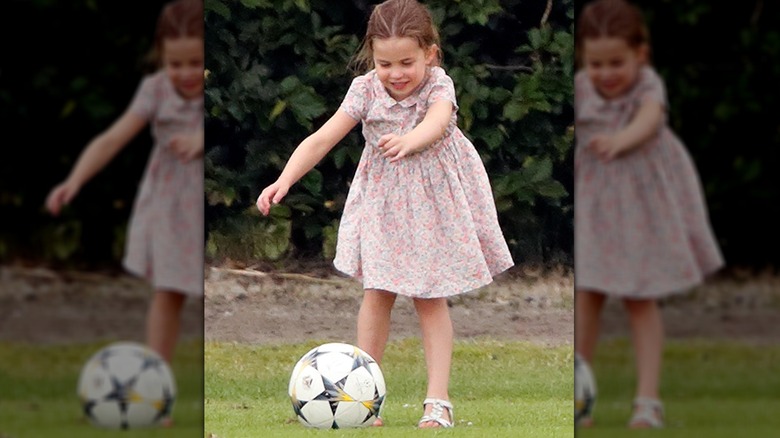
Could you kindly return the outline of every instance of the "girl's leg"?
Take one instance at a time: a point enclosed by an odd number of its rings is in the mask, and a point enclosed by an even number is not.
[[[391,318],[391,312],[396,298],[396,294],[382,290],[370,289],[365,289],[363,299],[359,312],[357,324],[357,341],[358,347],[370,354],[380,366],[388,338]]]
[[[575,300],[575,350],[584,359],[589,363],[592,363],[599,334],[600,328],[600,315],[606,299],[606,295],[594,291],[584,290],[577,290]]]
[[[365,351],[370,355],[381,365],[386,344],[388,340],[392,309],[397,295],[383,290],[365,289],[363,299],[359,312],[357,324],[357,339],[358,347]],[[377,418],[372,426],[383,426],[382,418]]]
[[[181,312],[186,298],[185,294],[179,292],[168,290],[157,290],[155,293],[147,313],[146,328],[146,343],[150,348],[158,353],[170,364],[179,334],[181,316]]]
[[[422,337],[428,377],[427,398],[435,398],[449,400],[448,390],[454,338],[453,329],[446,298],[437,298],[433,299],[413,299],[419,319],[422,333]],[[420,428],[437,427],[441,426],[436,422],[430,421],[420,424]],[[450,414],[445,408],[443,418],[451,421]],[[426,405],[424,415],[430,414],[432,405]]]
[[[663,336],[663,324],[656,300],[637,300],[625,299],[624,304],[629,314],[633,340],[638,378],[636,392],[638,397],[659,399],[659,384],[662,356]]]
[[[635,351],[635,358],[638,378],[636,392],[637,396],[634,401],[634,411],[629,422],[629,428],[646,428],[663,427],[663,407],[659,398],[659,384],[662,355],[663,335],[663,325],[659,309],[655,300],[632,300],[628,299],[623,301],[629,313],[632,335]]]

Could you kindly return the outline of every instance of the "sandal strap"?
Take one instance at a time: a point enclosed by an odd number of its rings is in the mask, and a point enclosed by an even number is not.
[[[432,405],[432,409],[430,413],[422,417],[418,423],[418,426],[423,423],[431,421],[437,422],[439,424],[444,428],[450,428],[454,426],[453,407],[450,401],[434,398],[426,398],[423,403],[423,408],[427,405]],[[448,411],[450,419],[449,421],[442,417],[445,407]]]
[[[662,428],[664,425],[664,410],[663,405],[660,400],[646,397],[637,397],[633,403],[635,411],[630,420],[628,425],[633,425],[646,424],[652,428]]]

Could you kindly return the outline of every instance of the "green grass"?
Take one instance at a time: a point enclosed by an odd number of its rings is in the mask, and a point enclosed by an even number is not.
[[[430,431],[415,430],[415,426],[421,414],[426,382],[423,353],[419,340],[410,339],[389,343],[383,362],[383,371],[388,389],[383,415],[386,425],[381,428],[330,430],[307,429],[296,420],[287,393],[287,386],[292,368],[299,358],[310,349],[326,341],[312,341],[296,345],[270,346],[253,346],[206,342],[205,349],[205,435],[212,433],[221,438],[264,437],[299,437],[322,436],[332,437],[367,436],[398,437],[418,436],[525,437],[573,437],[573,355],[571,346],[545,347],[519,342],[502,342],[487,340],[456,342],[450,391],[455,408],[456,427],[450,430]]]
[[[720,341],[671,341],[665,348],[661,390],[666,412],[666,428],[661,430],[628,432],[626,426],[630,413],[635,381],[633,350],[625,338],[600,344],[593,365],[599,391],[594,413],[595,426],[591,429],[578,429],[577,438],[642,436],[665,437],[698,437],[719,438],[780,436],[780,346],[749,345]]]
[[[143,437],[201,437],[203,433],[202,374],[203,370],[202,341],[184,342],[178,347],[173,360],[172,370],[176,378],[178,393],[173,410],[174,426],[168,429],[159,428],[118,431],[93,427],[82,414],[80,402],[76,394],[77,381],[82,367],[89,357],[108,343],[46,346],[10,343],[0,343],[0,438],[45,438],[74,437],[85,438],[115,436],[124,438]]]

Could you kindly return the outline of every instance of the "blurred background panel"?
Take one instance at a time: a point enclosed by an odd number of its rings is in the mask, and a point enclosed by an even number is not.
[[[780,99],[776,98],[780,77],[780,4],[772,1],[752,0],[733,3],[728,9],[703,0],[662,1],[636,0],[635,4],[642,8],[650,28],[653,62],[665,81],[670,105],[669,122],[693,156],[702,179],[714,230],[729,265],[773,270],[780,265],[780,253],[776,249],[780,243],[780,174],[777,170],[780,165]],[[575,3],[577,13],[587,1]]]
[[[153,68],[144,61],[147,51],[151,48],[156,18],[164,2],[156,1],[133,4],[107,1],[24,1],[13,0],[3,4],[6,21],[0,30],[3,57],[0,61],[0,116],[6,137],[4,159],[0,161],[0,261],[61,262],[68,264],[110,265],[120,259],[123,246],[124,230],[140,177],[151,147],[148,131],[138,136],[108,167],[91,181],[59,219],[53,220],[43,209],[44,200],[52,187],[66,177],[77,157],[91,139],[116,119],[129,103],[142,75]]]
[[[82,366],[97,349],[116,339],[143,342],[146,313],[153,292],[146,282],[126,275],[121,266],[126,228],[135,195],[153,143],[148,129],[141,132],[106,168],[85,185],[74,201],[55,219],[44,210],[45,199],[51,189],[66,177],[88,142],[112,123],[127,108],[143,75],[155,69],[147,62],[157,18],[165,1],[121,2],[106,0],[63,1],[47,0],[10,0],[3,3],[3,24],[0,28],[0,123],[3,129],[3,155],[0,159],[0,389],[0,437],[102,436],[106,432],[91,427],[83,417],[75,386]],[[182,338],[173,367],[179,388],[174,414],[178,427],[167,436],[202,436],[202,304],[190,299],[183,314]]]
[[[705,0],[635,0],[647,19],[652,45],[652,62],[665,81],[669,104],[668,123],[691,153],[702,181],[713,229],[728,266],[706,283],[685,294],[661,301],[668,343],[665,348],[661,392],[667,411],[667,426],[671,429],[685,428],[688,436],[718,436],[719,431],[757,436],[772,436],[780,425],[774,413],[780,406],[775,392],[780,382],[780,325],[776,324],[780,308],[780,253],[776,250],[780,242],[780,127],[778,89],[780,75],[780,3],[771,1],[751,0],[730,3],[728,8]],[[633,359],[628,319],[620,300],[610,300],[604,310],[601,342],[594,361],[600,391],[594,418],[598,427],[577,432],[583,437],[618,436],[624,432],[634,383]],[[575,2],[576,17],[588,0]],[[658,436],[673,436],[679,430],[660,431]]]

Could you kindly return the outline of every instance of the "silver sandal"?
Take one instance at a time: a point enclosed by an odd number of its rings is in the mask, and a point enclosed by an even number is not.
[[[434,421],[444,428],[450,428],[454,426],[453,406],[449,401],[441,399],[431,398],[426,398],[423,403],[423,409],[427,405],[432,404],[432,411],[427,415],[423,416],[418,423],[418,428],[422,423]],[[448,410],[450,421],[442,417],[445,408]]]
[[[659,429],[664,427],[664,410],[663,405],[660,400],[646,397],[638,397],[633,401],[634,412],[628,424],[629,428],[650,428]]]

